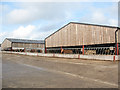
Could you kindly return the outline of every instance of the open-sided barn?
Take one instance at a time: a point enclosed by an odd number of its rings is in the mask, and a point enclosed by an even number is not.
[[[64,50],[64,53],[69,53],[90,54],[120,54],[119,52],[120,40],[120,29],[117,27],[109,26],[99,25],[89,24],[81,23],[71,22],[69,23],[58,30],[49,36],[45,39],[45,44],[46,52],[49,53],[61,53],[61,50]]]
[[[44,40],[33,40],[19,39],[6,38],[1,45],[1,50],[4,51],[4,50],[11,51],[24,51],[37,52],[43,52],[44,50]]]

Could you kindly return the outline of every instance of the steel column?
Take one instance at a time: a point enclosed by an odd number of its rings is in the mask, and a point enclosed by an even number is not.
[[[84,54],[84,44],[82,50],[83,56]]]
[[[119,55],[119,51],[118,42],[117,45],[117,55]]]

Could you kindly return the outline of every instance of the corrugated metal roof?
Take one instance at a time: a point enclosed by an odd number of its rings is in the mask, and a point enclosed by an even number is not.
[[[44,40],[33,40],[21,39],[17,39],[9,38],[5,38],[8,40],[15,43],[35,43],[40,44],[44,44]]]

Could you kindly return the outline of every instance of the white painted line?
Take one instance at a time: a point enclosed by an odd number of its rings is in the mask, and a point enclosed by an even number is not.
[[[46,71],[55,72],[56,73],[57,72],[63,74],[69,75],[75,77],[86,80],[88,80],[100,83],[109,85],[118,87],[118,84],[116,84],[104,81],[98,79],[94,79],[82,76],[70,73],[61,71],[52,70],[44,68],[42,68],[30,65],[26,64],[19,63],[19,64],[29,67],[34,68],[40,70]]]

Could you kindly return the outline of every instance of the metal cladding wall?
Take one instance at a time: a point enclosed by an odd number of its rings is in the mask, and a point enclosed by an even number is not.
[[[84,24],[76,23],[70,23],[68,24],[51,35],[46,38],[45,41],[46,47],[54,47],[69,46],[73,46],[88,45],[100,44],[104,44],[115,43],[115,32],[117,29],[117,27],[99,26],[101,25]],[[119,37],[117,38],[120,38],[120,36],[118,35]],[[120,35],[120,32],[119,33]],[[120,43],[120,40],[119,41]]]
[[[12,47],[27,48],[44,48],[44,44],[38,44],[26,43],[12,43]]]

